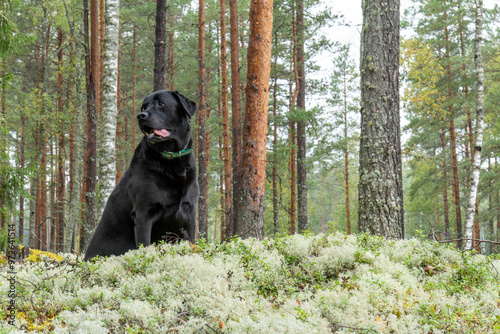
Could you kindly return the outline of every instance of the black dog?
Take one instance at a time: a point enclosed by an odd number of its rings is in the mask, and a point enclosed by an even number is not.
[[[138,248],[140,244],[148,246],[169,236],[194,241],[195,231],[195,214],[198,192],[194,155],[191,148],[192,144],[189,120],[197,110],[196,104],[177,92],[165,91],[156,91],[145,98],[140,112],[137,116],[139,126],[144,134],[144,138],[136,149],[128,169],[109,197],[99,224],[96,229],[85,254],[85,260],[98,256],[120,255],[132,249]]]

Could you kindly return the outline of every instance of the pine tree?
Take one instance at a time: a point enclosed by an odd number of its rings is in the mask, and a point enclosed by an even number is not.
[[[388,237],[404,238],[404,218],[400,131],[399,98],[399,0],[392,0],[385,2],[376,2],[363,0],[363,27],[361,41],[361,128],[360,155],[359,208],[358,224],[361,231]]]
[[[240,208],[240,236],[245,237],[253,236],[262,240],[264,229],[264,201],[266,154],[267,120],[271,55],[273,11],[273,0],[264,0],[257,2],[251,2],[250,9],[250,30],[248,50],[248,69],[246,89],[247,97],[243,130],[243,136],[242,187],[242,200]]]

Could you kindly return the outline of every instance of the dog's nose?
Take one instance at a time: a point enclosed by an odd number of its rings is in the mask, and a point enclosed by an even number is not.
[[[138,120],[146,120],[144,119],[148,118],[149,114],[146,112],[142,112],[138,114],[137,117]]]

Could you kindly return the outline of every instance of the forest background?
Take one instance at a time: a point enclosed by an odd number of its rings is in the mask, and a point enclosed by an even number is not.
[[[96,161],[95,215],[91,220],[98,220],[108,192],[105,180],[119,180],[142,136],[135,121],[142,98],[153,91],[155,53],[156,1],[121,1],[114,11],[109,9],[113,1],[100,1],[97,31],[101,68],[97,96],[95,127],[97,132],[96,159],[90,159],[86,149],[88,129],[87,108],[85,55],[89,47],[81,2],[68,0],[40,1],[12,1],[2,1],[1,38],[1,150],[0,187],[2,243],[7,243],[7,226],[14,224],[20,240],[31,247],[47,250],[81,252],[84,247],[89,212],[85,210],[89,200],[85,190],[86,161]],[[332,35],[350,25],[331,2],[304,1],[305,87],[305,108],[298,107],[297,42],[297,7],[294,1],[274,0],[266,175],[264,236],[297,231],[298,190],[307,188],[307,228],[314,233],[336,230],[357,233],[359,141],[359,70],[349,44],[340,44]],[[466,0],[432,1],[413,1],[402,16],[403,29],[401,44],[401,113],[404,120],[403,168],[405,203],[405,238],[421,233],[440,240],[456,239],[461,234],[468,191],[473,147],[476,85],[474,71],[474,2]],[[220,1],[205,1],[206,103],[204,148],[206,159],[206,219],[208,240],[221,239],[221,227],[231,220],[225,176],[230,158],[223,148],[233,149],[235,128],[226,123],[233,120],[234,96],[224,104],[224,86],[234,89],[234,83],[223,84],[223,59],[229,59],[230,46],[222,47]],[[485,129],[474,238],[499,241],[500,220],[499,121],[496,117],[500,103],[500,45],[497,7],[485,0],[483,57],[485,68]],[[179,90],[198,104],[199,7],[192,1],[175,0],[166,2],[164,89]],[[249,28],[249,1],[237,1],[240,88],[241,106],[245,105],[246,62]],[[116,138],[114,171],[106,169],[109,147],[107,112],[109,105],[118,112],[112,140]],[[297,124],[304,124],[306,156],[303,166],[307,176],[300,178],[297,163]],[[116,61],[116,94],[108,92],[106,69]],[[475,243],[476,250],[488,253],[499,251],[489,243]],[[115,43],[106,34],[114,24],[118,28]],[[225,40],[229,41],[229,22],[224,22]],[[200,118],[192,122],[194,133],[198,133]],[[111,16],[119,8],[119,23]],[[230,66],[228,75],[232,80],[234,71]],[[231,119],[224,120],[225,109]]]

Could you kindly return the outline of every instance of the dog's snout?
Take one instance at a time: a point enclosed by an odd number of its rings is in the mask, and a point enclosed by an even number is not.
[[[140,112],[137,116],[137,119],[140,120],[144,120],[148,118],[149,114],[149,113],[142,111],[144,112]]]

